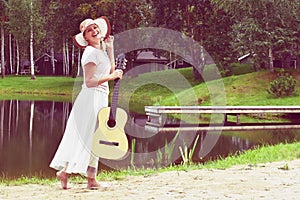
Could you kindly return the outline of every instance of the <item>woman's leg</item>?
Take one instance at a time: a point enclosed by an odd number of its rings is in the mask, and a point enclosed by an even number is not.
[[[97,182],[96,178],[98,166],[98,159],[99,161],[98,157],[97,157],[93,155],[91,155],[88,168],[87,171],[88,181],[88,183],[87,187],[91,189],[95,188],[99,188],[100,186],[101,185]]]
[[[69,176],[69,174],[65,172],[67,167],[66,165],[64,168],[56,173],[57,178],[61,181],[62,190],[63,189],[67,189],[67,185]]]
[[[104,189],[106,189],[110,187],[109,184],[108,184],[104,182],[99,183],[96,179],[98,167],[98,162],[99,158],[94,156],[95,155],[91,155],[90,161],[89,164],[87,171],[88,181],[87,187],[90,189],[99,189],[100,187]]]

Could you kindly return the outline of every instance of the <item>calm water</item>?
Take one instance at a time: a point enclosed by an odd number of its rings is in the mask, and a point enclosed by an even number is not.
[[[41,101],[30,101],[6,100],[0,102],[0,171],[5,178],[15,178],[23,175],[27,176],[34,175],[50,177],[54,176],[54,171],[48,167],[63,135],[68,116],[71,110],[72,104],[67,102]],[[223,133],[217,136],[203,132],[202,133],[190,132],[180,132],[174,141],[175,133],[152,133],[145,130],[144,125],[146,120],[145,116],[140,116],[136,117],[130,116],[125,128],[125,131],[128,136],[130,147],[134,139],[136,142],[134,155],[129,153],[127,157],[119,161],[100,160],[100,169],[107,169],[126,168],[134,164],[138,167],[154,167],[166,165],[170,163],[178,163],[182,162],[179,146],[184,150],[184,146],[192,147],[198,135],[198,141],[193,158],[196,162],[204,162],[205,160],[214,159],[221,156],[224,157],[235,152],[249,149],[256,145],[268,143],[271,144],[288,141],[300,140],[299,131],[259,131],[253,132],[249,131],[240,133]],[[201,158],[203,154],[201,150],[209,137],[218,137],[212,149],[205,153],[205,157]]]

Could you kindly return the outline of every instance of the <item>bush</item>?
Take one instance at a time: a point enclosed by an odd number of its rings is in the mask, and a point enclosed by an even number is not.
[[[231,72],[232,74],[230,75],[240,75],[254,72],[253,64],[247,63],[232,63],[230,64]]]
[[[284,97],[292,95],[295,91],[296,81],[291,75],[291,74],[282,69],[280,72],[279,77],[270,83],[270,88],[268,89],[268,93],[276,97]]]

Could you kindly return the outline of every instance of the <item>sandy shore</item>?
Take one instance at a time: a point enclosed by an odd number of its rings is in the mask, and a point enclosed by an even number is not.
[[[86,183],[81,184],[69,183],[70,190],[60,190],[60,182],[50,185],[37,185],[33,184],[18,186],[0,186],[0,199],[37,200],[45,199],[56,200],[60,199],[67,200],[85,200],[106,199],[112,200],[159,199],[223,199],[269,199],[273,200],[278,199],[286,199],[290,200],[295,199],[300,199],[300,158],[298,160],[260,164],[256,166],[237,166],[224,170],[208,170],[178,171],[159,173],[147,176],[131,176],[127,177],[123,180],[107,182],[112,186],[107,190],[86,190]],[[288,165],[288,170],[284,167]]]

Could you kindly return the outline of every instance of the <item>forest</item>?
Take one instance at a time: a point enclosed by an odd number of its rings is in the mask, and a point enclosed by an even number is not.
[[[256,70],[267,69],[274,71],[275,60],[280,62],[281,67],[289,67],[300,68],[300,1],[266,0],[252,0],[248,1],[240,0],[147,0],[29,0],[0,0],[1,56],[1,74],[3,79],[6,74],[18,74],[26,61],[30,70],[31,78],[35,79],[35,61],[45,54],[50,56],[50,62],[54,66],[56,61],[55,54],[61,55],[62,65],[62,74],[71,75],[72,66],[79,66],[79,58],[82,51],[73,45],[72,36],[78,33],[80,22],[86,18],[96,18],[100,16],[107,16],[111,25],[113,35],[132,29],[144,27],[160,27],[180,32],[198,42],[210,54],[220,70],[225,71],[230,70],[230,63],[237,62],[237,58],[246,55],[251,55]],[[132,61],[136,56],[137,52],[132,52]]]

